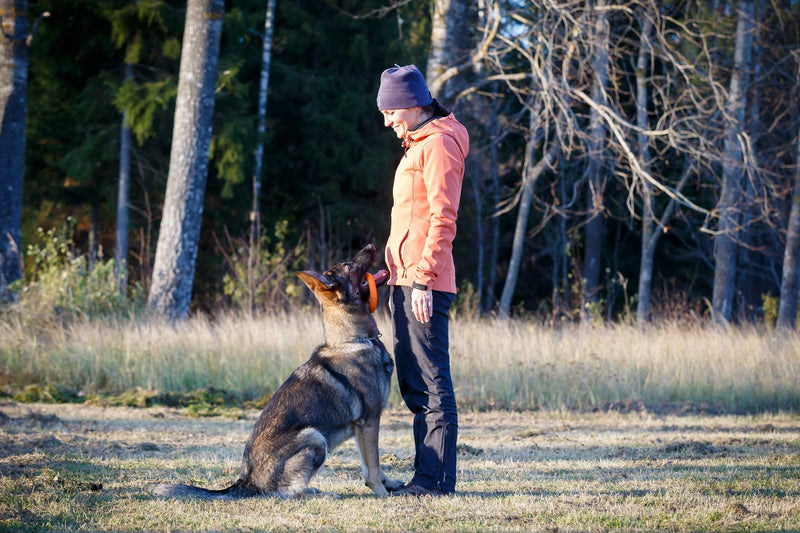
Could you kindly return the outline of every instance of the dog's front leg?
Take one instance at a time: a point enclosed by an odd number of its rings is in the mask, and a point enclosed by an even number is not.
[[[384,475],[380,466],[379,457],[379,421],[365,421],[364,423],[355,426],[355,440],[361,456],[365,480],[365,484],[373,491],[376,496],[388,496],[387,487],[395,491],[395,483],[390,480]]]

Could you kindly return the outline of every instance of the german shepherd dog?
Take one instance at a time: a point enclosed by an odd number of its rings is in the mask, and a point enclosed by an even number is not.
[[[354,435],[361,457],[366,485],[378,496],[387,496],[389,492],[402,488],[402,482],[388,479],[379,464],[379,424],[382,411],[387,404],[394,363],[379,337],[377,325],[368,308],[372,290],[368,287],[374,279],[374,287],[386,284],[388,273],[381,269],[368,284],[368,271],[376,260],[377,252],[374,245],[368,244],[350,261],[339,264],[322,274],[310,271],[296,273],[312,291],[321,305],[325,342],[314,351],[309,360],[295,370],[275,392],[257,420],[244,449],[239,479],[225,489],[211,490],[187,485],[159,484],[150,487],[151,492],[163,497],[190,496],[206,498],[237,498],[260,495],[294,498],[321,494],[319,490],[308,487],[309,481],[325,461],[328,452]]]

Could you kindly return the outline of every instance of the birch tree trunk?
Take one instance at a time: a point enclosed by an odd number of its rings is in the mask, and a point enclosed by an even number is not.
[[[212,119],[224,6],[224,0],[188,0],[183,42],[170,162],[162,222],[160,228],[149,298],[149,307],[172,320],[180,320],[187,317],[190,304],[202,215],[212,129]]]
[[[433,9],[431,39],[431,48],[428,56],[426,74],[426,80],[432,95],[446,108],[450,108],[458,91],[458,77],[443,76],[448,68],[460,62],[461,55],[467,51],[467,34],[469,27],[467,20],[468,10],[465,0],[434,0],[431,2]]]
[[[264,137],[266,130],[266,118],[272,42],[274,26],[274,17],[276,6],[276,0],[268,0],[263,38],[261,70],[259,89],[257,129],[258,139],[255,152],[255,161],[253,177],[253,199],[251,219],[252,220],[251,247],[260,241],[260,197],[262,185],[261,180],[261,172],[263,163],[264,143]]]
[[[29,56],[28,40],[29,36],[28,0],[0,0],[0,14],[2,18],[2,32],[0,36],[0,191],[0,288],[0,302],[16,298],[8,289],[8,285],[22,277],[21,229],[22,211],[22,193],[24,172],[27,104],[27,87]]]
[[[589,304],[597,301],[600,280],[601,262],[605,229],[604,216],[604,203],[606,144],[606,129],[595,106],[591,106],[588,138],[589,159],[587,172],[590,190],[587,208],[589,220],[586,225],[582,299],[582,315],[585,320],[589,318]],[[592,91],[592,101],[599,106],[605,105],[605,91],[608,79],[609,45],[609,18],[605,0],[597,0],[595,7],[595,24],[593,34],[593,47],[592,62],[594,73],[594,79]]]
[[[127,111],[123,111],[120,135],[120,148],[117,205],[116,235],[115,244],[115,263],[117,280],[121,293],[125,294],[127,290],[128,272],[127,256],[128,252],[129,217],[130,165],[131,145],[131,129],[127,124]],[[130,81],[133,76],[133,64],[125,63],[125,80]]]
[[[712,303],[712,309],[715,321],[720,324],[727,324],[731,321],[736,271],[736,260],[737,254],[736,235],[741,213],[741,190],[743,174],[743,150],[738,137],[744,132],[746,105],[746,92],[749,81],[749,73],[751,58],[754,5],[752,0],[740,0],[737,9],[737,27],[734,57],[735,62],[730,84],[726,115],[726,131],[722,164],[722,191],[719,205],[720,219],[714,250],[715,268]]]
[[[798,270],[798,251],[800,251],[800,132],[797,143],[797,159],[795,167],[795,181],[791,204],[789,223],[787,231],[787,240],[784,255],[780,293],[780,298],[777,321],[777,328],[782,329],[794,329],[798,306],[798,288],[797,284]],[[800,72],[798,77],[800,81]]]

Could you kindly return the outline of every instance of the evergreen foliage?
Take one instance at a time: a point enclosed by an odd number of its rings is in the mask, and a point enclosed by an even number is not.
[[[75,219],[75,253],[96,256],[88,237],[94,229],[101,249],[113,250],[120,119],[125,110],[133,136],[129,269],[132,283],[147,289],[165,190],[186,2],[182,0],[40,0],[31,4],[30,20],[49,10],[31,47],[23,227],[24,247],[34,242],[38,229],[58,227],[69,215]],[[388,232],[392,177],[403,148],[384,127],[374,105],[380,71],[395,63],[425,65],[430,44],[431,16],[429,2],[408,2],[382,16],[370,13],[385,6],[380,0],[297,0],[277,2],[261,195],[262,234],[285,223],[281,243],[289,251],[302,243],[304,268],[322,267],[347,256],[370,240],[382,248]],[[237,0],[226,5],[217,85],[212,144],[194,292],[196,308],[211,310],[243,300],[231,288],[239,267],[230,263],[260,256],[255,250],[244,250],[250,230],[251,186],[265,1]],[[753,174],[754,199],[737,300],[742,318],[763,317],[762,295],[777,295],[791,187],[788,182],[797,156],[798,117],[795,50],[800,40],[800,3],[782,0],[761,12],[762,35],[756,40],[763,68],[749,90],[758,92],[760,126],[750,137],[763,171]],[[463,190],[455,254],[467,301],[487,295],[471,293],[479,273],[495,272],[494,295],[500,294],[510,252],[515,210],[499,216],[498,262],[476,256],[477,243],[488,240],[497,200],[514,199],[519,187],[528,133],[524,102],[501,81],[480,87],[455,110],[471,131],[473,149]],[[584,250],[582,214],[573,209],[562,222],[552,207],[585,205],[586,190],[582,180],[587,155],[574,152],[537,183],[520,274],[512,307],[523,312],[552,311],[560,297],[565,317],[572,319]],[[660,3],[668,39],[693,68],[681,73],[681,80],[708,101],[690,101],[676,84],[663,83],[670,65],[656,57],[650,66],[652,116],[671,102],[686,106],[711,104],[710,75],[723,87],[731,67],[736,16],[725,1],[711,3],[677,0]],[[654,259],[653,314],[666,313],[686,298],[702,313],[702,300],[710,295],[714,236],[699,230],[714,228],[701,214],[679,209],[660,241]],[[595,315],[606,320],[628,312],[638,272],[640,234],[624,161],[611,161],[605,195],[602,288]],[[612,59],[618,67],[611,89],[621,115],[632,113],[635,82],[631,66],[638,44],[636,21],[621,9],[611,15]],[[687,198],[706,207],[717,201],[719,164],[710,157],[686,188]],[[652,141],[654,175],[674,184],[684,170],[684,156],[657,136]],[[502,32],[513,43],[514,32],[536,19],[533,4],[513,2],[501,6],[508,14]],[[525,71],[527,58],[508,53],[502,66],[509,73]],[[492,185],[486,159],[492,146],[497,149],[497,182]],[[710,136],[724,127],[719,114],[705,125]],[[575,105],[576,122],[587,127],[588,108]],[[498,119],[497,127],[473,110],[480,104]],[[685,34],[711,36],[707,51]],[[669,198],[657,194],[654,209],[660,213]],[[472,303],[464,306],[476,313],[492,305]],[[125,64],[133,65],[134,78],[124,81]],[[227,245],[214,237],[229,234]]]

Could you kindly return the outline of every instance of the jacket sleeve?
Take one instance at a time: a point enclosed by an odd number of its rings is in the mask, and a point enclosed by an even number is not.
[[[448,259],[452,253],[452,245],[456,232],[456,222],[465,165],[463,155],[456,141],[448,135],[437,135],[426,141],[422,154],[422,175],[426,186],[429,208],[430,226],[416,271],[414,281],[430,287],[432,281],[440,274],[441,266],[448,263]]]

